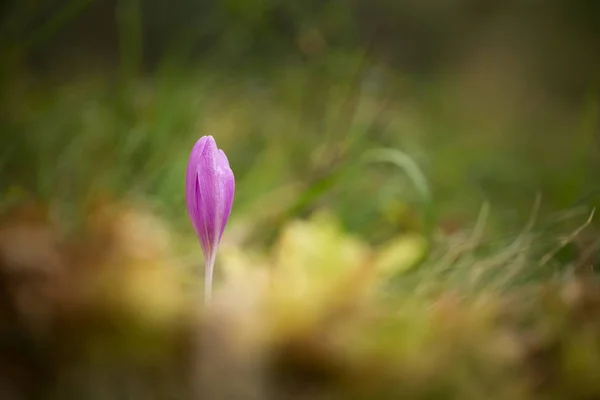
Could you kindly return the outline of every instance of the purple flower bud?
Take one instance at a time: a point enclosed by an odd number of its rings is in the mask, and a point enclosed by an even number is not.
[[[195,231],[199,239],[205,258],[205,300],[210,302],[214,264],[217,250],[231,211],[235,187],[235,179],[227,158],[224,152],[217,148],[214,138],[210,136],[203,136],[197,141],[192,150],[189,160],[186,177],[186,200],[188,213]]]

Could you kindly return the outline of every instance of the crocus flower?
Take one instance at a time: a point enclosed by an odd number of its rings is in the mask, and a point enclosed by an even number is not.
[[[224,151],[218,149],[213,136],[203,136],[197,141],[192,150],[189,160],[186,177],[186,200],[188,213],[196,234],[199,239],[205,257],[205,301],[210,302],[215,259],[217,250],[231,211],[235,187],[235,179]]]

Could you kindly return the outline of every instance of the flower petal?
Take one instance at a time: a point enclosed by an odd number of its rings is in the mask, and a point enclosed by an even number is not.
[[[197,166],[204,148],[209,138],[205,136],[198,140],[192,149],[189,159],[186,175],[186,204],[192,224],[197,235],[199,236],[199,220],[198,199]]]
[[[235,178],[233,172],[230,167],[227,157],[223,151],[219,149],[219,159],[221,180],[223,187],[223,208],[220,220],[221,220],[221,228],[219,234],[219,242],[222,236],[229,217],[231,212],[235,189]]]

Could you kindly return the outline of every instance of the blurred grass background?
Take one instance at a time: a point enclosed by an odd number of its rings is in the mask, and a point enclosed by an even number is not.
[[[16,185],[34,193],[71,201],[94,188],[142,195],[153,200],[170,219],[184,219],[181,175],[190,145],[199,135],[212,134],[231,157],[238,182],[234,217],[244,214],[259,198],[286,185],[298,185],[282,206],[288,218],[321,206],[334,208],[349,229],[378,237],[406,223],[393,210],[405,205],[414,210],[423,201],[402,175],[380,166],[353,166],[371,149],[385,147],[403,151],[426,176],[438,218],[471,224],[483,202],[490,200],[498,229],[515,229],[527,219],[537,193],[541,193],[543,209],[561,210],[583,204],[596,205],[595,180],[598,164],[597,43],[594,2],[510,2],[502,6],[486,2],[342,2],[307,3],[223,1],[205,2],[182,1],[170,6],[150,1],[76,1],[8,2],[5,7],[3,29],[3,124],[2,187]]]
[[[76,233],[99,198],[128,199],[153,211],[174,235],[178,262],[198,264],[202,260],[185,210],[184,173],[192,144],[202,135],[211,134],[228,156],[237,181],[234,208],[217,263],[225,284],[250,266],[263,263],[259,252],[292,276],[305,276],[308,287],[326,286],[367,254],[386,279],[384,296],[407,306],[397,329],[409,331],[401,344],[385,338],[386,327],[364,337],[383,335],[378,352],[396,348],[407,369],[417,362],[415,379],[440,378],[440,386],[429,391],[407,381],[401,386],[417,398],[482,398],[495,391],[486,386],[471,388],[469,374],[453,378],[414,356],[411,343],[424,351],[428,346],[416,338],[433,327],[418,319],[432,296],[447,291],[464,293],[511,293],[524,284],[561,282],[598,264],[600,242],[593,210],[599,205],[600,131],[599,79],[600,61],[600,6],[592,0],[513,1],[375,0],[286,2],[282,0],[228,0],[163,2],[155,0],[31,0],[3,2],[1,34],[0,205],[7,216],[15,206],[33,198],[48,205],[64,231]],[[599,370],[594,361],[577,359],[574,375],[565,374],[557,396],[567,399],[577,387],[583,399],[600,393],[593,383]],[[295,327],[315,312],[308,304],[297,313],[278,295],[273,318]],[[155,283],[142,283],[141,300],[146,307],[168,307],[160,301],[147,305]],[[299,282],[286,275],[286,289],[308,299]],[[569,322],[548,328],[558,336],[571,334]],[[501,374],[483,378],[502,384],[511,380]],[[457,342],[433,340],[446,352]],[[522,398],[507,388],[496,398]],[[588,337],[594,355],[598,331]],[[477,330],[478,322],[464,322],[466,331]],[[191,253],[195,261],[179,261]]]

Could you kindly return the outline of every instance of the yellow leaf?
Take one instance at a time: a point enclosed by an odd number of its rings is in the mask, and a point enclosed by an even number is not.
[[[426,253],[428,245],[426,240],[423,236],[416,234],[409,234],[393,239],[382,247],[379,252],[375,263],[377,270],[381,274],[388,276],[397,273],[406,271],[413,267]]]

